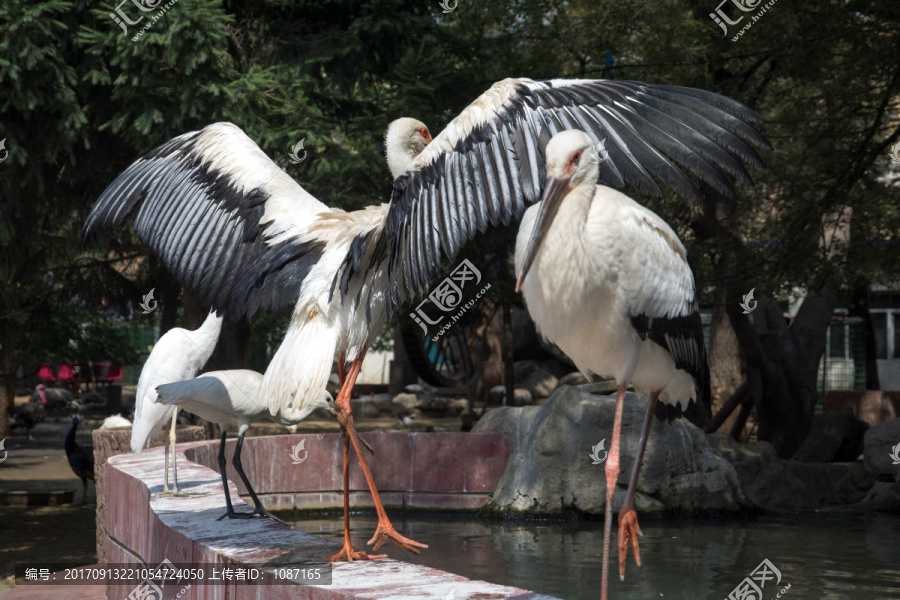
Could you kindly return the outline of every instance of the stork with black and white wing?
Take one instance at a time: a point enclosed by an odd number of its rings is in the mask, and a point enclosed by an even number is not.
[[[115,180],[96,203],[85,225],[85,234],[122,225],[136,211],[136,232],[190,292],[229,319],[247,318],[260,309],[291,310],[291,324],[264,377],[261,393],[272,415],[300,419],[320,405],[333,358],[352,362],[335,402],[338,419],[362,465],[379,514],[379,524],[370,542],[376,548],[389,540],[413,551],[418,544],[397,534],[384,513],[353,423],[348,399],[368,344],[388,316],[396,315],[402,304],[426,292],[444,262],[453,260],[465,242],[490,227],[513,222],[542,197],[545,175],[544,148],[551,135],[570,128],[583,129],[596,143],[604,139],[609,158],[600,166],[600,177],[615,187],[629,183],[643,192],[661,193],[654,177],[685,197],[700,200],[701,194],[685,170],[726,195],[733,195],[732,178],[750,179],[743,164],[762,164],[752,145],[766,146],[765,140],[749,123],[757,118],[747,107],[722,96],[693,89],[614,81],[508,79],[498,83],[471,104],[428,144],[428,129],[412,120],[394,126],[387,137],[389,162],[396,177],[390,204],[349,212],[326,207],[301,188],[233,124],[220,123],[180,136],[145,155]],[[347,535],[342,557],[366,556],[353,552]],[[397,173],[405,161],[415,157],[405,174]]]

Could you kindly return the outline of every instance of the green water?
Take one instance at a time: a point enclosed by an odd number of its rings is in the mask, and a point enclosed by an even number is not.
[[[781,572],[781,582],[766,581],[761,599],[751,596],[741,600],[771,600],[790,583],[781,600],[900,600],[900,515],[885,513],[830,513],[761,516],[751,520],[642,520],[643,536],[640,540],[643,567],[638,568],[630,557],[624,583],[618,580],[614,546],[610,599],[727,600],[732,591],[766,558]],[[455,516],[406,514],[390,515],[398,532],[430,546],[417,556],[394,547],[381,549],[393,558],[434,567],[476,579],[519,587],[564,599],[599,599],[603,523],[595,521],[514,524],[465,519]],[[335,518],[293,521],[295,529],[341,541],[343,520]],[[375,517],[355,515],[351,521],[355,548],[362,549],[375,527]]]

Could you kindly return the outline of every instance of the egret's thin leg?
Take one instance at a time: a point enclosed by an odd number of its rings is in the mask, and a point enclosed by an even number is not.
[[[223,426],[222,431],[220,445],[218,456],[218,463],[222,479],[226,503],[226,514],[222,515],[218,520],[224,519],[226,517],[230,518],[235,514],[231,500],[226,471],[227,463],[225,456],[226,431]]]
[[[259,499],[252,487],[242,468],[241,458],[242,448],[247,428],[242,427],[238,437],[232,463],[245,486],[254,503],[254,511],[250,513],[234,513],[233,518],[249,518],[257,514],[261,516],[271,516]]]
[[[623,381],[618,387],[612,439],[605,467],[607,493],[604,520],[604,530],[601,575],[601,600],[608,600],[608,577],[613,501],[615,488],[619,474],[620,437],[625,395],[626,385]]]
[[[647,411],[642,427],[639,450],[631,474],[631,478],[625,500],[619,514],[618,548],[620,581],[624,579],[628,541],[630,540],[634,551],[636,564],[640,567],[641,562],[637,535],[643,535],[639,526],[636,512],[634,508],[634,497],[638,478],[648,438],[650,428],[659,397],[661,391],[655,391],[651,393]]]
[[[346,430],[350,441],[358,458],[369,488],[372,495],[378,517],[378,524],[375,533],[369,541],[367,545],[373,545],[373,550],[376,550],[389,541],[405,549],[415,553],[419,552],[417,548],[427,548],[427,545],[415,541],[400,535],[396,532],[386,514],[362,448],[365,443],[359,436],[353,424],[353,417],[350,405],[350,393],[360,372],[365,352],[364,348],[353,362],[349,370],[346,381],[335,401],[335,407],[337,419],[342,428],[342,432]]]
[[[177,474],[176,440],[176,430],[177,422],[178,410],[177,406],[174,412],[173,412],[169,437],[169,442],[171,451],[172,459],[173,485],[172,493],[178,496],[179,492]],[[168,470],[166,476],[166,484],[168,484]]]
[[[170,491],[169,484],[169,454],[171,449],[169,444],[164,444],[164,470],[165,474],[164,483],[163,494],[169,494],[171,490]]]

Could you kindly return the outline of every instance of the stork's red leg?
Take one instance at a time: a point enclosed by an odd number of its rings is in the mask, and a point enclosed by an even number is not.
[[[349,499],[349,449],[350,443],[348,433],[342,428],[341,434],[342,438],[343,454],[343,478],[344,524],[344,544],[340,552],[324,560],[330,562],[344,559],[351,563],[354,560],[368,560],[373,559],[386,558],[388,555],[370,555],[364,552],[358,552],[353,549],[350,538]]]
[[[605,466],[607,493],[604,521],[604,531],[601,576],[601,600],[608,600],[608,578],[613,502],[615,488],[619,474],[620,437],[626,387],[626,383],[620,383],[618,387],[612,438],[609,452]]]
[[[342,390],[346,379],[346,371],[345,358],[343,354],[340,354],[338,360],[338,365],[339,383]]]
[[[347,375],[347,379],[334,403],[338,422],[344,431],[348,433],[350,441],[358,458],[373,499],[378,517],[378,524],[375,533],[368,543],[376,550],[389,541],[405,549],[415,553],[419,552],[417,548],[427,548],[427,545],[412,540],[397,533],[390,522],[383,507],[365,456],[361,447],[362,442],[353,424],[353,417],[350,406],[350,394],[361,368],[365,352],[364,349],[353,362]]]
[[[634,508],[634,497],[639,473],[647,442],[651,424],[660,393],[660,391],[655,391],[651,393],[646,415],[643,423],[638,454],[635,460],[628,489],[624,503],[619,515],[618,547],[620,580],[624,579],[625,568],[629,541],[630,539],[635,556],[636,563],[640,568],[641,562],[637,536],[642,535]]]

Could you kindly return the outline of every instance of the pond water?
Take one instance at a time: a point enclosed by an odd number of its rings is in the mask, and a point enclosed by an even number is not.
[[[746,520],[726,519],[642,519],[643,536],[640,540],[643,567],[638,568],[630,555],[624,583],[618,580],[614,522],[610,594],[615,600],[727,600],[732,591],[766,559],[781,573],[780,583],[770,579],[764,583],[762,598],[735,595],[743,600],[772,600],[790,584],[780,598],[787,600],[900,600],[900,515],[875,512],[813,512],[790,515],[768,515]],[[599,599],[603,522],[591,521],[509,523],[477,520],[469,516],[404,513],[390,515],[395,527],[402,534],[429,545],[418,557],[393,546],[380,550],[394,558],[445,570],[471,578],[524,588],[563,599]],[[342,537],[342,520],[338,514],[332,518],[293,521],[295,529],[340,541]],[[362,550],[375,525],[375,516],[353,516],[351,524],[355,549]]]

